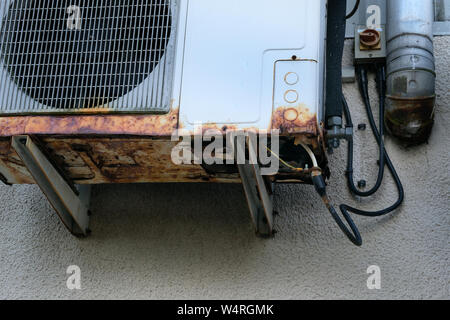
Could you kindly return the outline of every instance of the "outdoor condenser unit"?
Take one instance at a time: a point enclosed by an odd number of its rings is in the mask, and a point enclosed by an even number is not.
[[[243,183],[253,220],[259,235],[268,236],[273,233],[272,183],[311,183],[309,168],[314,167],[309,155],[299,144],[308,146],[315,155],[323,172],[327,174],[327,162],[324,150],[323,129],[323,90],[326,1],[296,0],[125,0],[1,0],[0,6],[0,179],[7,184],[38,184],[68,229],[77,236],[89,234],[88,186],[94,184],[170,182],[217,182]],[[279,156],[291,164],[307,170],[295,172],[282,168],[275,174],[266,177],[260,174],[260,166],[255,164],[223,165],[192,164],[176,165],[171,160],[172,149],[178,142],[172,140],[172,133],[179,128],[191,135],[197,134],[199,126],[216,129],[225,134],[230,131],[251,130],[260,133],[277,130],[281,133]]]

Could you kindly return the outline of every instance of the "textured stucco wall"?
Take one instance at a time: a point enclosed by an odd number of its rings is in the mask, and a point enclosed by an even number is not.
[[[85,240],[77,240],[68,234],[37,187],[31,186],[0,187],[0,298],[47,298],[78,299],[97,298],[208,299],[235,298],[303,299],[330,298],[450,298],[449,287],[450,220],[449,215],[449,162],[450,134],[449,129],[450,37],[436,38],[438,82],[438,102],[434,132],[429,144],[406,150],[387,139],[387,147],[403,181],[406,191],[406,204],[392,216],[378,219],[355,218],[365,240],[363,248],[356,248],[348,242],[337,228],[310,186],[277,186],[275,206],[281,215],[276,222],[279,233],[274,240],[259,240],[253,234],[241,187],[225,185],[167,185],[99,186],[94,189],[93,202],[92,236]],[[369,209],[381,208],[395,201],[396,190],[388,174],[380,193],[375,198],[360,202],[349,195],[344,180],[345,152],[345,147],[330,158],[333,174],[329,191],[336,205],[343,202]],[[370,131],[357,133],[355,156],[356,178],[375,177],[377,168],[375,161],[377,150]],[[356,85],[345,85],[345,91],[353,111],[355,124],[367,122]],[[82,270],[82,291],[69,291],[66,287],[66,267],[77,264]],[[371,291],[366,288],[366,268],[374,263],[382,269],[382,290]],[[351,46],[347,46],[346,63],[351,63]]]

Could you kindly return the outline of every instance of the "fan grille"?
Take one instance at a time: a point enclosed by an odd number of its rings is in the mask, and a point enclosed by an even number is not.
[[[170,0],[87,0],[16,0],[14,1],[2,1],[0,5],[1,27],[0,49],[2,69],[0,73],[0,113],[59,112],[107,111],[116,112],[137,112],[168,111],[171,65],[170,60],[174,59],[167,51],[175,51],[169,47],[174,22],[172,18],[174,10]]]

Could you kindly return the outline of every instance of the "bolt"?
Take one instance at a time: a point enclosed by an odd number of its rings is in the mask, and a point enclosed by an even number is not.
[[[334,154],[334,149],[333,148],[329,146],[327,149],[329,155],[330,155]]]
[[[364,180],[360,180],[358,183],[358,187],[361,189],[363,189],[367,186],[367,182]]]
[[[331,149],[338,149],[340,145],[340,143],[339,139],[335,138],[333,138],[328,141],[328,148]],[[329,149],[330,154],[331,153]]]

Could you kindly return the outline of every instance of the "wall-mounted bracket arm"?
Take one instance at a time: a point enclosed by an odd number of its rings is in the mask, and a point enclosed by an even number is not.
[[[86,236],[90,233],[89,226],[89,215],[88,203],[90,196],[90,186],[78,186],[78,193],[74,191],[72,187],[66,181],[29,136],[16,136],[12,138],[12,145],[15,150],[54,209],[68,230],[73,234],[77,236]]]
[[[251,215],[253,224],[254,224],[257,235],[261,237],[270,237],[274,235],[273,194],[271,189],[269,189],[261,173],[261,170],[259,164],[254,164],[248,159],[244,159],[238,155],[238,151],[236,153],[237,164]],[[236,143],[237,149],[242,148],[246,148],[242,145],[246,142],[236,139]],[[249,141],[249,149],[254,148]]]

